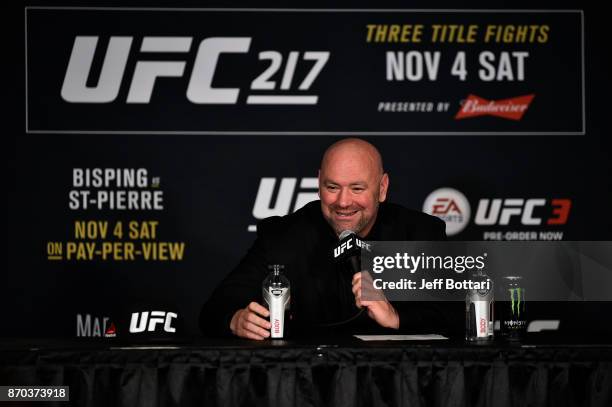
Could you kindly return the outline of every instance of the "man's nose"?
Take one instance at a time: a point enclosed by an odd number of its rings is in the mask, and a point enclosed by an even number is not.
[[[340,207],[350,207],[352,203],[352,199],[349,188],[342,188],[340,191],[338,198],[337,203]]]

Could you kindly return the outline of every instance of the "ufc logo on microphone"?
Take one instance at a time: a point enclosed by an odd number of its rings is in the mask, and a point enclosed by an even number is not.
[[[337,258],[343,254],[348,250],[350,250],[356,247],[370,251],[371,249],[371,245],[365,242],[358,238],[354,236],[350,236],[343,241],[338,246],[334,248],[334,258]]]
[[[344,242],[339,246],[334,249],[334,257],[336,257],[336,258],[342,254],[348,249],[354,248],[353,247],[353,240],[351,237],[350,239]]]
[[[173,320],[177,318],[177,314],[172,312],[156,311],[147,311],[139,313],[137,312],[131,314],[131,319],[129,331],[131,333],[138,333],[146,331],[149,332],[155,332],[157,329],[157,325],[163,324],[163,330],[166,332],[172,333],[176,332],[176,328],[172,326]]]

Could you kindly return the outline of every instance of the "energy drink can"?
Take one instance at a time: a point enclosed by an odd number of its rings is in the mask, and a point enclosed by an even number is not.
[[[504,300],[501,304],[500,327],[501,335],[509,339],[519,339],[524,335],[527,326],[526,311],[525,289],[523,286],[521,276],[504,276],[503,279]]]

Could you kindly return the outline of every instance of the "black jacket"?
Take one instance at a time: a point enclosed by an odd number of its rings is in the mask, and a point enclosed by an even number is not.
[[[267,218],[258,224],[258,235],[253,245],[239,264],[221,283],[204,306],[200,315],[200,327],[205,334],[215,336],[231,335],[229,324],[234,313],[252,301],[262,304],[262,282],[269,272],[269,265],[280,264],[285,266],[284,272],[291,282],[291,321],[288,327],[288,336],[306,333],[397,333],[398,331],[384,329],[357,308],[351,289],[351,274],[346,271],[345,266],[333,261],[333,249],[339,239],[321,214],[320,201],[313,201],[291,215]],[[381,203],[375,224],[364,240],[379,241],[426,241],[445,240],[445,223],[438,218],[389,203]],[[461,305],[425,303],[406,302],[393,304],[400,314],[400,333],[455,333],[462,325],[463,317]]]

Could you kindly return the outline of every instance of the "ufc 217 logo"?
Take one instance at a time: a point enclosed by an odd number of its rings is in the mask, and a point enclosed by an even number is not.
[[[125,73],[134,40],[133,36],[110,36],[98,80],[95,86],[87,86],[100,36],[76,36],[72,49],[61,90],[61,97],[68,103],[108,103],[116,101],[124,78],[132,77],[126,101],[130,104],[148,104],[151,100],[157,78],[176,78],[185,76],[186,61],[184,57],[193,47],[193,37],[172,37],[144,36],[140,44],[139,53],[148,55],[158,53],[177,54],[176,60],[137,60],[132,76]],[[250,91],[269,91],[264,94],[248,94],[246,104],[305,105],[317,105],[318,95],[303,93],[309,90],[325,66],[330,56],[329,51],[291,51],[285,54],[274,50],[258,52],[258,60],[269,61],[267,68],[253,79],[250,85]],[[247,54],[250,49],[253,37],[209,37],[199,42],[185,97],[193,104],[237,104],[241,88],[212,87],[216,72],[222,67],[223,54]],[[297,78],[296,69],[302,64],[310,64],[310,69],[304,77]]]
[[[131,314],[131,318],[129,331],[130,333],[151,332],[155,332],[157,329],[157,325],[161,325],[163,331],[171,333],[176,332],[176,328],[172,326],[173,320],[177,318],[177,314],[172,312],[156,311],[146,311],[141,313],[136,312]]]

